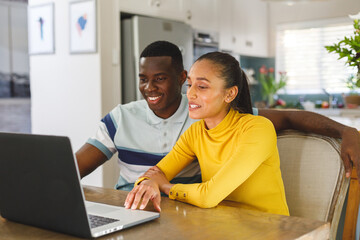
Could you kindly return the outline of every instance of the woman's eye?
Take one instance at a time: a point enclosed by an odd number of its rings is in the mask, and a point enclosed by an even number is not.
[[[191,87],[191,84],[187,83],[186,86],[186,87],[190,88],[188,87]]]
[[[206,89],[208,87],[206,86],[199,85],[198,87],[201,89]]]

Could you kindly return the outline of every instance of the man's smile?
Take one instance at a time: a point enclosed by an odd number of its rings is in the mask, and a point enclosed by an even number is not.
[[[147,99],[149,103],[154,104],[160,101],[160,100],[162,96],[163,95],[159,95],[157,96],[147,96]]]

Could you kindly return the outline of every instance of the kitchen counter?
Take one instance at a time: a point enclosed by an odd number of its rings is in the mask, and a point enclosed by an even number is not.
[[[333,120],[343,124],[346,125],[353,127],[359,130],[360,130],[360,108],[356,108],[358,109],[313,109],[312,111],[317,113],[328,117]]]
[[[346,109],[334,108],[331,108],[327,109],[315,109],[311,111],[327,116],[346,117],[351,117],[360,118],[360,108],[354,109]]]

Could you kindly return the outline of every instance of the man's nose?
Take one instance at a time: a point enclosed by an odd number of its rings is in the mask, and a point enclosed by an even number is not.
[[[146,85],[145,88],[145,90],[150,91],[152,91],[156,89],[156,83],[155,85],[153,80],[149,80]]]

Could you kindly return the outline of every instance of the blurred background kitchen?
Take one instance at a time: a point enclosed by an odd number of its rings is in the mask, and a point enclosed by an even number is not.
[[[293,108],[305,109],[323,114],[343,123],[360,129],[360,112],[357,103],[346,102],[346,96],[358,90],[347,88],[351,74],[357,74],[356,68],[345,66],[346,59],[338,60],[339,55],[327,51],[324,46],[332,45],[347,36],[352,36],[354,31],[353,20],[348,16],[360,13],[360,0],[354,0],[169,0],[96,0],[96,51],[78,54],[70,51],[69,6],[73,1],[65,0],[18,0],[8,1],[0,0],[0,131],[27,132],[46,134],[65,135],[70,137],[75,151],[91,136],[95,133],[99,120],[115,106],[120,103],[124,103],[140,98],[136,85],[138,55],[147,44],[155,40],[164,39],[174,42],[181,48],[185,61],[185,66],[188,70],[194,60],[203,53],[216,50],[228,52],[237,58],[249,77],[251,91],[254,105],[260,107]],[[54,48],[52,52],[44,54],[28,54],[28,9],[53,3],[53,23]],[[112,187],[117,177],[118,171],[116,161],[110,161],[82,181],[90,185]],[[266,91],[264,84],[269,83],[276,84],[275,89]]]

